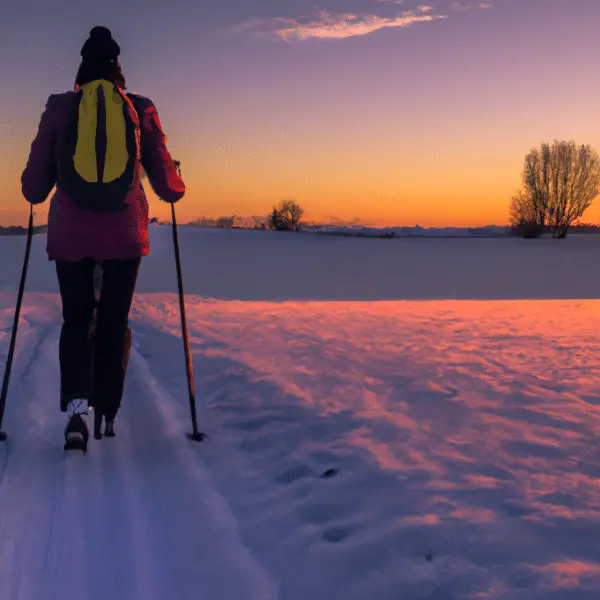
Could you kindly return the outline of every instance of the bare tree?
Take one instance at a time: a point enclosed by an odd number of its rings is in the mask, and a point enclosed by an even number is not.
[[[282,200],[278,207],[274,207],[268,218],[268,225],[270,229],[290,231],[300,231],[302,227],[302,217],[304,213],[304,209],[298,204],[291,200]]]
[[[284,221],[288,224],[291,231],[299,231],[302,225],[301,220],[305,210],[297,203],[291,200],[285,200],[281,202],[280,211],[283,217]]]
[[[533,222],[543,229],[546,223],[546,216],[549,204],[550,184],[550,175],[549,171],[550,159],[550,146],[546,143],[542,143],[539,149],[534,149],[529,152],[525,159],[523,175],[523,181],[525,189],[525,194],[530,198]]]
[[[553,191],[549,208],[549,223],[555,237],[564,238],[573,222],[580,218],[591,205],[600,192],[600,156],[588,145],[576,146],[575,142],[562,142],[556,145],[553,168]]]
[[[219,217],[216,221],[216,228],[233,228],[236,226],[236,222],[238,222],[240,218],[235,215],[230,217]]]
[[[535,238],[540,236],[544,230],[544,226],[543,219],[540,219],[538,208],[527,193],[520,191],[515,194],[511,200],[510,209],[510,223],[512,229],[515,234],[525,238]]]
[[[547,224],[555,238],[565,238],[571,224],[581,217],[600,192],[600,156],[588,145],[577,146],[574,141],[568,142],[555,140],[552,145],[543,142],[538,149],[532,149],[525,158],[523,174],[523,189],[511,201],[510,213],[513,227],[522,232],[527,238],[542,234]]]

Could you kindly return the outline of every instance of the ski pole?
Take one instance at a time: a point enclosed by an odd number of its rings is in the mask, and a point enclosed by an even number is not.
[[[1,430],[3,420],[10,377],[16,341],[16,337],[21,307],[23,298],[33,233],[33,205],[30,205],[30,212],[25,257],[23,266],[17,300],[9,350],[5,366],[5,370],[1,393],[0,394],[0,441],[6,441],[8,435]]]
[[[182,271],[181,264],[174,203],[171,203],[173,239],[176,263],[181,321],[182,334],[184,345],[186,364],[186,369],[192,424],[192,433],[187,434],[189,438],[195,441],[202,441],[207,436],[198,430],[196,411],[196,405],[195,390],[192,358],[190,349],[189,338],[185,308]],[[181,178],[181,165],[180,161],[174,161]]]

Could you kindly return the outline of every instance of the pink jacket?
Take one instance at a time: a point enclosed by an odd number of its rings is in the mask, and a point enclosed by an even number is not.
[[[48,221],[47,250],[49,260],[78,261],[88,257],[98,260],[135,258],[149,255],[148,225],[149,219],[147,198],[140,182],[129,194],[126,200],[127,208],[117,212],[96,212],[80,209],[58,186],[51,200]],[[76,100],[74,91],[50,95],[40,121],[38,132],[31,146],[29,158],[21,179],[23,196],[32,204],[43,203],[57,183],[56,148],[57,142],[66,113]],[[155,192],[164,201],[175,202],[184,196],[185,186],[166,147],[165,138],[155,106],[148,98],[130,94],[141,116],[142,165]]]

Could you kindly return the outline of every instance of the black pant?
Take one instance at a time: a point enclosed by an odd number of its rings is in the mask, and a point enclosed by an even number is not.
[[[65,412],[70,401],[76,399],[85,399],[108,420],[114,419],[120,407],[131,346],[131,330],[128,325],[128,319],[141,261],[139,258],[124,260],[104,260],[100,262],[90,259],[75,262],[65,261],[55,261],[62,302],[63,324],[60,338],[59,353],[61,376],[61,388],[60,401],[61,411]],[[102,271],[102,284],[98,301],[94,287],[94,270],[98,263]]]

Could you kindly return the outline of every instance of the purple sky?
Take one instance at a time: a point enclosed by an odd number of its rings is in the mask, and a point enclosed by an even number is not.
[[[319,3],[290,0],[149,3],[108,1],[84,6],[74,0],[31,0],[14,4],[0,22],[0,71],[2,75],[0,155],[0,223],[24,208],[18,180],[47,95],[71,88],[82,44],[93,25],[108,25],[122,48],[121,62],[131,90],[151,97],[156,103],[174,156],[183,160],[189,191],[180,208],[184,220],[203,215],[261,215],[282,198],[294,198],[305,206],[308,218],[358,218],[370,224],[480,224],[506,221],[509,199],[519,186],[523,157],[531,147],[556,138],[591,144],[600,151],[600,134],[597,105],[600,89],[596,72],[600,48],[598,0],[491,0],[487,2],[347,0],[324,0]],[[594,206],[583,219],[600,221],[600,207]],[[151,196],[153,214],[166,215],[165,209]]]

